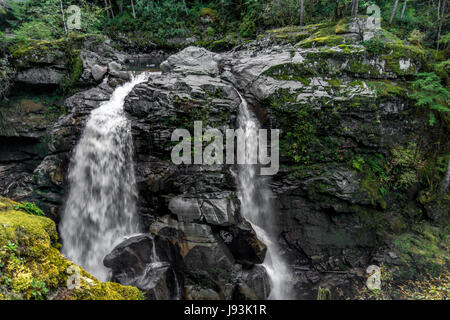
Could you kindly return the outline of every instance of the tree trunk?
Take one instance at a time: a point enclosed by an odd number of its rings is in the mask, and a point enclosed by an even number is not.
[[[67,25],[66,27],[65,19],[64,10],[62,0],[60,0],[60,7],[62,18],[63,25],[66,36],[68,34]]]
[[[109,1],[109,5],[110,9],[111,17],[114,18],[114,14],[113,7],[111,1],[112,0],[107,0]]]
[[[449,158],[446,172],[443,183],[442,192],[443,193],[445,193],[450,183],[450,158]]]
[[[351,11],[352,16],[357,16],[358,12],[359,0],[353,0],[352,3],[352,13]]]
[[[136,14],[134,6],[134,2],[135,1],[131,0],[132,14],[134,19],[136,19]]]
[[[304,24],[304,0],[300,0],[300,26],[303,26]]]
[[[119,12],[121,15],[123,12],[123,0],[121,0],[118,2]]]
[[[108,0],[104,0],[104,6],[106,10],[108,18],[109,16],[110,18],[110,14],[108,4]]]
[[[398,6],[399,0],[395,0],[395,1],[392,11],[389,21],[389,25],[391,25],[393,20]]]
[[[407,4],[407,0],[404,0],[403,6],[402,8],[400,20],[401,18],[402,20],[406,9]]]
[[[438,15],[440,15],[439,18],[439,23],[437,39],[436,50],[439,50],[439,43],[441,36],[442,26],[442,22],[444,18],[445,14],[446,6],[446,0],[443,0],[441,9],[440,10],[438,5]],[[441,1],[439,1],[439,6],[441,3]]]

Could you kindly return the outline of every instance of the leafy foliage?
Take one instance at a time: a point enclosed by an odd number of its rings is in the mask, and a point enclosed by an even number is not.
[[[211,0],[207,1],[193,0],[176,1],[170,0],[135,0],[131,1],[115,0],[101,1],[73,0],[70,4],[80,6],[82,15],[80,33],[107,33],[111,36],[116,36],[121,32],[133,37],[134,33],[142,34],[154,40],[164,40],[170,37],[181,37],[194,34],[201,35],[210,27],[214,29],[217,36],[238,32],[245,37],[253,37],[259,30],[298,24],[300,19],[300,1],[296,0]],[[64,31],[59,0],[17,0],[10,2],[7,17],[7,25],[16,36],[38,39],[54,39],[64,36]],[[394,26],[388,26],[390,31],[405,39],[410,35],[411,42],[420,43],[430,47],[435,47],[439,30],[441,30],[440,42],[448,47],[448,26],[445,22],[440,29],[434,18],[437,12],[437,4],[433,2],[417,1],[409,1],[402,15],[399,8],[394,18]],[[306,23],[310,24],[340,19],[351,14],[352,0],[314,0],[305,2],[304,18]],[[359,0],[359,14],[366,14],[366,8],[372,4],[377,4],[380,8],[383,25],[388,20],[392,10],[393,0]],[[205,28],[201,12],[214,12],[212,21]],[[66,9],[69,4],[62,2]],[[443,19],[449,18],[447,13]]]
[[[33,278],[30,287],[31,285],[31,299],[36,300],[45,300],[46,298],[46,296],[49,291],[49,290],[46,286],[45,282],[36,280],[37,279]]]
[[[435,110],[439,112],[450,112],[450,108],[448,106],[448,102],[450,98],[450,93],[447,89],[443,87],[438,76],[433,72],[429,73],[421,73],[417,74],[417,80],[411,83],[412,88],[416,90],[412,95],[411,93],[411,98],[416,99],[416,106],[423,107],[430,109],[430,114],[429,119],[430,125],[434,125],[436,120],[432,110]]]
[[[22,210],[30,214],[40,216],[45,216],[44,212],[40,209],[33,203],[26,202],[22,202],[21,204],[14,205],[14,210]]]

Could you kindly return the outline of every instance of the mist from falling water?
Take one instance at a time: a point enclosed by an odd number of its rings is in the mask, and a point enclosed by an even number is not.
[[[125,236],[139,232],[139,224],[136,214],[136,202],[137,196],[133,156],[133,146],[130,122],[126,119],[123,109],[125,97],[129,94],[135,85],[146,81],[148,74],[142,73],[115,90],[110,99],[91,112],[81,137],[75,149],[69,172],[69,192],[60,227],[60,232],[63,243],[62,253],[102,281],[107,281],[109,270],[103,266],[103,259]]]
[[[256,164],[258,151],[258,139],[257,134],[259,127],[258,121],[249,109],[246,101],[238,91],[241,101],[238,117],[239,127],[243,129],[244,133],[246,146],[245,151],[245,165],[240,165],[237,178],[240,191],[239,196],[241,203],[241,212],[244,218],[252,224],[257,236],[267,247],[267,252],[263,264],[270,278],[272,287],[269,299],[280,300],[291,299],[291,272],[280,254],[280,248],[276,241],[275,233],[274,212],[271,200],[272,194],[268,187],[263,177],[257,177],[256,172],[257,166],[251,164]]]

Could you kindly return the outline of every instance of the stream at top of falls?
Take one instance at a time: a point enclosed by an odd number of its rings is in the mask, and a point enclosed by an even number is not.
[[[238,91],[241,101],[239,108],[238,121],[239,127],[244,131],[245,139],[245,160],[246,165],[240,165],[237,177],[242,216],[250,222],[259,240],[263,242],[267,248],[267,252],[263,264],[271,281],[271,291],[268,299],[279,300],[291,299],[291,272],[280,254],[280,248],[277,242],[275,228],[275,211],[272,205],[272,194],[268,187],[264,177],[258,177],[256,173],[257,166],[250,163],[256,163],[258,151],[258,139],[257,134],[259,127],[259,123],[255,116],[250,110],[246,101]]]
[[[125,116],[123,108],[126,96],[130,93],[134,86],[147,80],[149,73],[141,73],[125,84],[115,89],[110,99],[92,111],[86,123],[84,130],[72,156],[68,177],[69,181],[69,190],[60,227],[60,232],[63,244],[62,251],[67,257],[102,281],[108,280],[109,271],[103,264],[103,259],[124,237],[140,232],[136,209],[137,194],[133,156],[133,144],[131,132],[131,125]]]

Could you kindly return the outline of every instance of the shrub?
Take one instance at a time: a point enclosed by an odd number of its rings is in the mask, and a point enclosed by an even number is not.
[[[206,8],[202,8],[200,12],[199,17],[208,19],[208,17],[214,22],[218,21],[217,20],[216,12],[213,9],[205,7]]]
[[[385,45],[382,41],[375,39],[369,39],[371,40],[363,41],[362,43],[366,48],[368,52],[373,53],[371,54],[377,55],[382,54],[385,49]]]
[[[244,17],[242,22],[239,27],[239,31],[242,37],[251,37],[255,36],[257,28],[256,29],[256,24],[252,15],[250,14],[249,14]]]
[[[268,1],[264,8],[263,18],[266,25],[275,26],[279,26],[294,25],[298,24],[299,20],[300,10],[300,2],[297,0],[272,0]]]
[[[419,46],[421,46],[425,37],[425,34],[416,29],[414,29],[410,34],[408,38],[408,41],[413,44]]]
[[[34,21],[30,22],[26,22],[22,24],[19,28],[14,31],[17,36],[21,36],[26,38],[42,40],[49,40],[53,38],[51,28],[46,23],[37,21]]]
[[[442,86],[440,79],[434,72],[429,73],[421,73],[417,74],[417,80],[411,82],[412,87],[415,91],[411,96],[416,102],[416,106],[420,107],[424,107],[429,109],[429,121],[431,126],[434,125],[435,120],[435,116],[432,111],[435,110],[440,113],[449,113],[450,109],[448,106],[448,102],[450,98],[450,92],[446,88]]]

